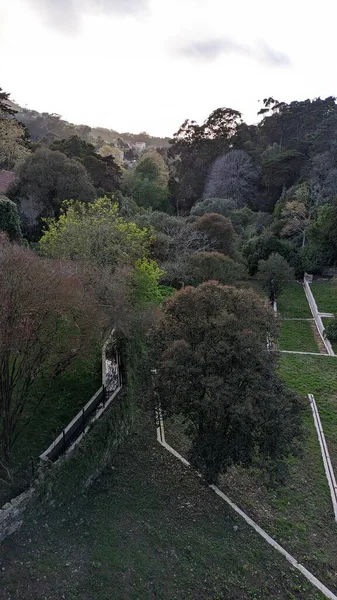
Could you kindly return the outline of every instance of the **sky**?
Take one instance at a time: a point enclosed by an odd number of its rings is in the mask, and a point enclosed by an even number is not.
[[[278,3],[266,0],[97,0],[0,0],[0,85],[20,105],[43,112],[53,112],[74,123],[105,127],[135,133],[146,131],[153,135],[172,136],[186,118],[202,122],[215,108],[228,107],[241,111],[248,124],[256,122],[261,99],[271,96],[281,101],[337,95],[334,0],[321,0],[317,3],[300,0],[284,0]]]

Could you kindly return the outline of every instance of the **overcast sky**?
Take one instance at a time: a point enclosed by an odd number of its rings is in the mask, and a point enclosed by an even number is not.
[[[55,112],[72,122],[100,126],[137,133],[142,130],[154,135],[172,135],[186,118],[203,121],[211,111],[221,106],[239,109],[248,122],[255,122],[260,100],[268,95],[286,101],[337,94],[334,0],[322,0],[310,3],[305,0],[285,0],[278,2],[266,0],[0,0],[0,85],[20,104],[40,111]]]

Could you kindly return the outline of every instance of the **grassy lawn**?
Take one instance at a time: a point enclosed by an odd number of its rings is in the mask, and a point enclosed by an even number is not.
[[[298,282],[292,282],[286,284],[277,300],[278,311],[282,317],[293,318],[311,318],[312,316],[305,294],[304,289],[302,284]]]
[[[279,346],[280,350],[288,350],[308,352],[320,352],[313,333],[311,321],[289,320],[281,320],[280,325]]]
[[[319,312],[328,312],[332,313],[337,314],[337,285],[336,281],[316,281],[311,284],[311,289],[315,299]]]
[[[302,394],[312,393],[315,397],[334,469],[337,475],[337,357],[286,355],[283,354],[280,359],[281,369],[281,374],[290,387]]]
[[[100,354],[95,350],[91,357],[75,360],[70,367],[52,383],[45,381],[46,388],[40,386],[45,392],[45,397],[34,414],[31,409],[33,403],[27,403],[27,409],[22,422],[22,431],[14,448],[12,458],[12,467],[14,475],[13,485],[9,487],[0,481],[0,505],[7,501],[25,488],[31,476],[31,464],[50,444],[61,431],[70,421],[101,385],[101,371]],[[34,389],[32,393],[32,401],[36,393],[40,395],[41,389]]]
[[[322,595],[314,588],[223,502],[204,486],[196,476],[156,443],[153,422],[138,424],[137,434],[125,444],[111,467],[85,495],[71,505],[53,512],[43,518],[42,526],[36,527],[33,521],[25,525],[21,532],[4,542],[4,551],[0,573],[0,600],[55,600],[61,598],[68,600],[143,600],[153,599],[168,600],[266,600],[323,599]]]

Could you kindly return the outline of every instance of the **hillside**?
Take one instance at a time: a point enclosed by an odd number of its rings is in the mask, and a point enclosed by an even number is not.
[[[17,104],[10,102],[11,106],[17,111],[17,119],[27,126],[32,141],[37,142],[44,140],[51,141],[69,137],[76,134],[86,140],[101,138],[105,141],[111,143],[119,139],[130,145],[140,142],[146,143],[148,147],[163,147],[168,146],[169,138],[163,138],[150,135],[144,131],[137,134],[126,132],[119,132],[116,130],[103,127],[90,127],[86,125],[77,125],[64,120],[61,116],[56,113],[40,113],[37,111],[21,107]]]
[[[229,598],[233,600],[276,598],[282,600],[301,598],[308,600],[318,600],[323,597],[276,552],[210,491],[201,485],[196,477],[166,452],[156,443],[153,422],[141,418],[135,435],[131,436],[102,478],[89,492],[74,503],[45,517],[43,527],[37,528],[32,520],[19,535],[5,541],[4,550],[1,599],[33,600],[37,598],[82,600],[115,598],[119,600],[145,600],[157,598],[168,600],[212,600]]]

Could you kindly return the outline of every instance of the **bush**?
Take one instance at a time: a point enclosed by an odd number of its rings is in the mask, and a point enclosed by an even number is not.
[[[7,233],[10,240],[19,240],[22,236],[20,226],[20,221],[16,204],[10,200],[5,196],[0,196],[0,231],[3,231]]]
[[[216,280],[223,284],[231,284],[244,276],[244,270],[243,266],[235,262],[230,258],[218,252],[199,252],[191,256],[188,261],[188,274],[186,284],[188,284],[196,286],[208,280]]]
[[[197,202],[192,208],[189,215],[196,216],[202,216],[208,213],[217,213],[222,215],[228,217],[230,212],[231,211],[237,208],[237,204],[234,200],[225,198],[208,198],[204,200]]]
[[[194,225],[195,229],[204,234],[213,246],[213,249],[228,255],[232,256],[235,250],[236,236],[231,222],[228,218],[216,213],[208,213],[198,218]]]
[[[301,254],[302,263],[304,271],[308,273],[315,274],[321,274],[328,263],[328,260],[323,251],[317,247],[313,245],[308,245],[302,249]]]
[[[263,282],[264,287],[269,293],[270,298],[272,301],[279,295],[282,290],[282,283],[294,279],[294,271],[283,257],[276,253],[272,253],[266,261],[264,260],[259,261],[258,272],[258,276]]]
[[[262,235],[253,237],[243,246],[242,251],[243,255],[247,262],[249,275],[255,275],[258,269],[258,264],[260,260],[267,260],[272,253],[276,253],[284,257],[289,264],[294,270],[297,277],[301,276],[303,273],[303,268],[300,254],[294,246],[288,241],[281,240],[271,233],[265,231]]]
[[[335,317],[330,319],[325,328],[325,334],[328,339],[332,342],[337,341],[337,318]]]

